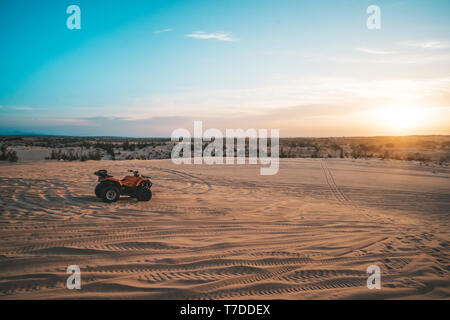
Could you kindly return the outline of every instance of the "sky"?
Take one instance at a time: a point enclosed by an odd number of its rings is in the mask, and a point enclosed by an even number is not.
[[[0,0],[0,134],[28,133],[32,134],[153,137],[169,136],[177,128],[192,129],[194,120],[202,120],[204,128],[234,129],[249,128],[280,129],[280,136],[360,136],[426,134],[450,134],[450,1],[446,0],[256,0],[173,1],[63,0]],[[81,29],[67,29],[66,21],[72,15],[65,12],[70,5],[80,6]],[[371,4],[380,7],[381,29],[368,29],[366,22],[371,15],[365,11]]]

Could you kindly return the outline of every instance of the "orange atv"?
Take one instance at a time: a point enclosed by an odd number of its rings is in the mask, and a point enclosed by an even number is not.
[[[152,196],[151,188],[152,184],[149,177],[140,175],[138,171],[130,170],[128,171],[133,172],[133,176],[125,176],[121,181],[108,174],[106,170],[99,170],[93,173],[98,176],[98,184],[95,189],[95,193],[97,197],[102,199],[105,202],[109,203],[117,201],[121,195],[126,195],[131,197],[135,197],[140,201],[149,201]]]

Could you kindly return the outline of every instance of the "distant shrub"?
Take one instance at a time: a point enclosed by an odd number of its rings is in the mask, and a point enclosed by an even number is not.
[[[12,150],[7,153],[7,160],[10,162],[16,162],[18,161],[18,157],[16,151]]]
[[[5,161],[13,162],[17,162],[18,160],[17,152],[14,150],[8,150],[8,146],[6,144],[2,144],[0,147],[0,160]]]
[[[427,156],[419,153],[415,153],[413,154],[408,154],[407,158],[406,159],[410,161],[418,161],[425,162],[430,161],[430,157]]]
[[[98,142],[94,145],[94,148],[99,149],[105,150],[111,157],[111,159],[115,160],[115,156],[114,145],[110,143],[106,143]]]
[[[444,149],[450,148],[450,141],[444,141],[446,142],[442,142],[440,146],[438,147],[443,150]]]
[[[135,144],[131,144],[127,141],[125,141],[122,145],[122,149],[125,150],[134,151],[136,147],[136,145]]]
[[[365,158],[372,157],[372,154],[370,154],[367,152],[371,149],[369,147],[364,144],[361,144],[352,146],[352,157],[356,159],[361,158]]]
[[[80,145],[81,147],[86,149],[90,149],[91,145],[89,142],[84,141],[84,143],[83,141]]]
[[[2,160],[7,160],[3,158],[7,157],[6,156],[8,146],[6,144],[2,144],[0,147],[1,154],[0,156]]]
[[[89,160],[101,160],[101,155],[99,151],[97,150],[93,151],[90,151],[87,156]]]
[[[52,150],[50,157],[45,158],[47,159],[58,160],[70,161],[74,161],[79,160],[85,162],[83,161],[92,160],[101,160],[101,155],[99,151],[97,150],[88,152],[87,154],[81,154],[73,151],[67,152],[69,153],[64,152],[61,150]]]
[[[422,147],[425,148],[430,149],[434,149],[438,147],[438,143],[434,141],[420,141],[422,142],[418,142],[417,145]]]

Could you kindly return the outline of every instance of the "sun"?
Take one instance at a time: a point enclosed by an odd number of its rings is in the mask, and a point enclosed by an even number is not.
[[[379,121],[381,125],[392,130],[402,132],[406,130],[416,129],[418,127],[423,123],[424,117],[424,113],[422,109],[417,107],[395,106],[393,107],[387,107],[381,108],[377,110],[378,121]]]

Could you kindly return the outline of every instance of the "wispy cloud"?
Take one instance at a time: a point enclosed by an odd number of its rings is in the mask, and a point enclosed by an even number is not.
[[[0,104],[0,110],[12,110],[23,111],[32,110],[35,109],[29,106],[1,106]]]
[[[355,49],[357,50],[357,51],[369,54],[378,55],[388,55],[396,53],[392,51],[391,51],[375,49],[360,47],[359,47]]]
[[[367,56],[363,57],[323,57],[319,56],[313,59],[318,61],[323,60],[339,63],[345,63],[374,64],[393,64],[397,65],[412,64],[424,64],[437,63],[450,60],[450,55],[446,54],[438,54],[418,53],[412,54],[398,53],[400,54],[384,55],[375,55],[372,57]]]
[[[423,41],[419,42],[413,41],[402,42],[403,45],[411,47],[426,49],[445,49],[450,48],[450,42],[448,41]]]
[[[154,34],[157,34],[169,32],[173,31],[173,29],[171,28],[167,28],[165,29],[164,29],[153,31]]]
[[[230,34],[221,32],[211,33],[206,33],[202,31],[192,33],[184,35],[189,38],[202,39],[212,39],[220,41],[236,41],[236,39],[232,38]]]

